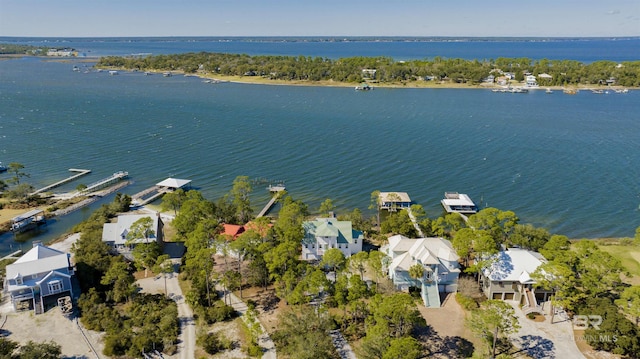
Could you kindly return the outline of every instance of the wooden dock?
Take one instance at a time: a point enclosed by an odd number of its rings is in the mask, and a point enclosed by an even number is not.
[[[274,193],[269,201],[260,212],[257,216],[256,218],[258,218],[262,217],[268,213],[271,208],[272,208],[276,201],[280,196],[280,193],[286,190],[284,185],[280,185],[274,186],[271,185],[266,189],[270,191],[268,192]]]
[[[101,189],[128,177],[128,172],[124,171],[119,171],[108,177],[98,181],[91,184],[86,188],[79,193],[81,194],[87,194],[94,191]]]
[[[154,201],[159,198],[166,194],[170,190],[157,185],[146,189],[133,195],[132,198],[132,206],[143,206]]]
[[[80,169],[70,168],[69,171],[72,172],[78,172],[78,173],[60,181],[54,183],[45,187],[39,189],[32,193],[32,195],[38,194],[44,192],[72,181],[78,178],[88,174],[92,171],[91,170],[85,169]]]

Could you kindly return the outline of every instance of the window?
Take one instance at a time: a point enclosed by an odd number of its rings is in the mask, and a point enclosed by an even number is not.
[[[358,240],[356,239],[354,239],[354,244],[358,244]]]
[[[21,276],[17,276],[15,280],[17,285],[22,285],[23,283],[22,277]]]
[[[55,280],[48,283],[48,288],[50,293],[57,293],[62,291],[62,284],[60,280]]]

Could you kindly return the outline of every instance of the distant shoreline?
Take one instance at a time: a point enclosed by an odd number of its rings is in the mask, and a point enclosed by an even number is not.
[[[178,70],[170,71],[173,76],[197,77],[206,80],[234,83],[261,85],[289,86],[344,87],[349,87],[354,88],[361,83],[336,82],[331,80],[319,81],[302,81],[276,80],[265,78],[258,76],[228,76],[216,74],[205,74],[201,73],[191,74],[187,74]],[[365,82],[374,89],[378,88],[399,89],[403,88],[410,89],[473,89],[488,90],[506,88],[508,87],[492,83],[472,84],[453,83],[445,81],[411,81],[403,83],[399,82],[387,83]],[[542,86],[535,88],[527,88],[531,91],[545,91],[550,88],[553,91],[562,91],[566,89],[589,91],[593,89],[604,90],[609,89],[613,91],[621,89],[638,90],[640,87],[611,86],[603,85],[585,85],[581,84],[576,86]],[[525,88],[525,83],[510,83],[509,87],[514,88]],[[161,75],[167,71],[145,71],[155,75]],[[130,69],[120,68],[108,68],[111,70],[126,71],[129,73]]]

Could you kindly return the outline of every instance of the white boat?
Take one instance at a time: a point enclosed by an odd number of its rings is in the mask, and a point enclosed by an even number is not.
[[[172,73],[170,72],[164,72],[163,75],[165,77],[171,77],[172,75]]]
[[[109,75],[118,75],[118,71],[112,70],[110,72],[109,70]]]
[[[8,168],[5,166],[0,162],[0,173],[3,172],[7,171]]]
[[[446,212],[451,213],[469,214],[473,214],[477,213],[477,207],[467,194],[464,194],[456,192],[445,192],[444,197],[441,201],[441,203]]]
[[[372,88],[369,84],[363,83],[364,84],[355,87],[355,90],[358,91],[366,91],[373,90],[373,86]]]
[[[554,92],[549,88],[547,88],[545,92],[547,94],[551,94]]]

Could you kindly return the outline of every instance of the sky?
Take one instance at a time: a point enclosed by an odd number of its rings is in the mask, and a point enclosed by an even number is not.
[[[0,36],[39,37],[112,37],[163,36],[436,36],[517,37],[613,37],[640,36],[640,0],[540,0],[536,1],[498,0],[213,0],[0,0]]]

